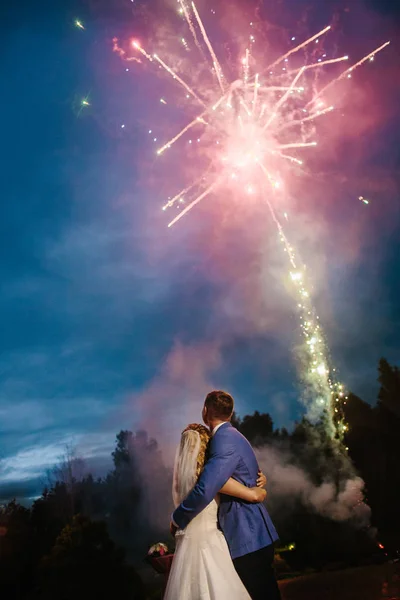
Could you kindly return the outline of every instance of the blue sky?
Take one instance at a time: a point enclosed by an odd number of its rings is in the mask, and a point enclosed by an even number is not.
[[[44,2],[10,7],[3,25],[0,91],[5,105],[0,117],[2,136],[0,195],[1,292],[0,301],[0,475],[5,495],[35,495],[43,474],[71,443],[100,471],[119,428],[147,427],[169,449],[175,442],[177,433],[186,422],[198,419],[202,397],[213,386],[228,388],[236,397],[240,414],[257,410],[270,412],[277,426],[290,426],[302,411],[293,352],[298,326],[292,300],[282,282],[282,262],[271,225],[263,220],[262,244],[257,223],[239,231],[237,221],[216,225],[206,207],[171,235],[160,207],[169,190],[157,165],[148,130],[158,113],[163,82],[127,67],[112,52],[112,36],[130,35],[136,18],[130,2],[119,2],[113,12],[100,4],[95,11],[78,2],[67,10]],[[400,96],[393,83],[396,53],[392,48],[380,67],[358,77],[352,115],[364,108],[368,116],[357,135],[337,135],[320,182],[309,193],[306,181],[295,219],[295,238],[312,273],[316,303],[327,333],[334,361],[348,387],[371,402],[376,398],[376,364],[381,355],[400,363],[399,205],[398,182],[400,124],[396,110]],[[396,9],[387,2],[380,12],[359,5],[344,23],[337,42],[359,55],[391,35],[396,28]],[[329,3],[310,17],[307,26],[312,32],[335,12]],[[281,17],[281,26],[299,27],[296,15]],[[353,19],[360,19],[364,34],[350,36]],[[369,208],[356,201],[360,192],[373,195]],[[85,20],[85,32],[73,27],[75,17]],[[91,106],[81,111],[80,100],[87,95]]]

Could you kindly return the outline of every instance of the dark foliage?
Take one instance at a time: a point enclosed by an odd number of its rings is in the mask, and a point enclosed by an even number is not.
[[[384,538],[389,540],[394,539],[400,535],[400,447],[399,439],[400,433],[400,370],[396,367],[391,366],[384,358],[379,361],[379,378],[380,388],[377,406],[372,407],[354,395],[350,395],[346,407],[346,417],[350,425],[346,440],[351,458],[366,483],[368,501],[372,509],[372,521]]]
[[[133,569],[125,564],[125,554],[123,550],[117,548],[110,539],[105,522],[92,522],[88,518],[80,516],[74,516],[70,525],[66,525],[57,538],[50,554],[42,558],[39,565],[36,590],[33,597],[42,600],[52,600],[56,598],[63,600],[86,600],[90,598],[110,598],[122,595],[127,598],[136,599],[144,599],[144,591],[141,581]]]

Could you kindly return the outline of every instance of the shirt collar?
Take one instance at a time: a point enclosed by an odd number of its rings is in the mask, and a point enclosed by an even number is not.
[[[228,422],[223,422],[219,424],[212,430],[211,435],[213,437],[221,426],[225,425]]]

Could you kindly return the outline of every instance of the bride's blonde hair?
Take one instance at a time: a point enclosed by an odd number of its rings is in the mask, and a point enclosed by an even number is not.
[[[204,468],[205,463],[207,455],[207,451],[211,437],[210,431],[204,426],[200,424],[189,424],[182,433],[182,435],[186,432],[191,430],[195,431],[199,434],[200,440],[200,446],[197,458],[196,475],[196,479],[198,479]]]
[[[175,506],[178,506],[188,495],[195,485],[204,467],[207,456],[207,451],[210,438],[210,434],[207,428],[199,424],[190,424],[182,433],[180,443],[176,453],[174,469],[172,493]]]

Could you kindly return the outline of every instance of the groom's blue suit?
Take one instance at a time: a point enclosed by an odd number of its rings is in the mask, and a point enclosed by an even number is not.
[[[210,447],[210,453],[204,469],[194,489],[173,513],[173,520],[181,529],[185,529],[189,522],[210,503],[230,477],[249,487],[255,487],[259,469],[256,457],[250,443],[229,423],[224,423],[217,430],[211,440]],[[233,559],[255,552],[272,544],[279,538],[270,517],[264,505],[248,503],[230,496],[222,495],[219,510],[219,524],[225,536]]]

